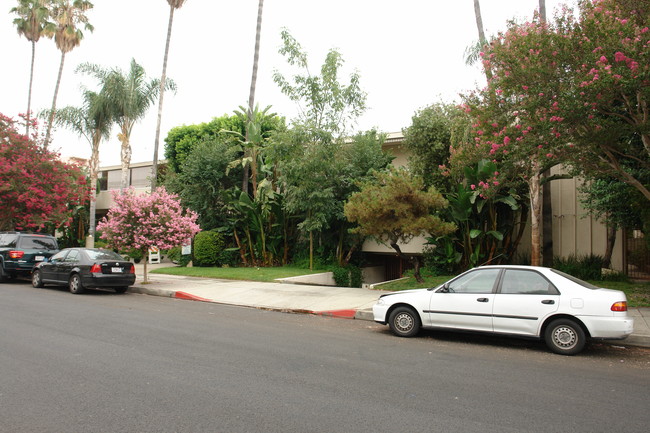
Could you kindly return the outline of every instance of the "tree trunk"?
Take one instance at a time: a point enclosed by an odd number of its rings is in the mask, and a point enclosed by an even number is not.
[[[59,70],[51,109],[50,112],[50,117],[49,115],[47,130],[44,143],[44,147],[47,148],[50,142],[51,136],[51,132],[56,112],[56,103],[62,75],[64,65],[65,57],[65,52],[62,52]]]
[[[611,267],[611,260],[612,256],[617,235],[617,230],[616,226],[612,224],[607,224],[607,238],[606,249],[603,261],[603,265],[606,269]]]
[[[530,177],[528,181],[531,210],[531,266],[541,266],[541,237],[540,224],[542,207],[540,197],[540,174],[535,171]]]
[[[310,231],[309,234],[310,249],[309,256],[309,267],[310,271],[313,270],[313,231]]]
[[[175,8],[170,4],[170,10],[166,42],[163,64],[162,74],[160,82],[159,102],[158,106],[157,121],[155,136],[153,162],[151,180],[151,189],[152,193],[156,189],[158,165],[158,153],[160,137],[161,123],[163,104],[164,92],[166,84],[166,73],[169,49],[172,30],[174,12]]]
[[[255,96],[258,67],[260,46],[261,34],[262,19],[263,5],[263,0],[259,0],[258,6],[258,10],[256,30],[256,34],[253,65],[250,89],[249,94],[248,105],[249,113],[248,111],[249,121],[252,121],[252,115],[254,108],[254,102]]]
[[[143,284],[147,284],[148,282],[147,263],[148,265],[148,249],[145,249],[143,253],[144,267]]]
[[[26,135],[29,139],[29,133],[31,114],[31,105],[32,91],[34,70],[35,58],[35,41],[32,41],[32,55],[31,60],[30,75],[28,95],[28,101],[26,117]]]
[[[404,256],[397,242],[391,242],[391,246],[397,253],[399,258],[401,259],[410,261],[414,267],[414,277],[418,283],[424,283],[424,279],[421,277],[420,270],[420,261],[418,256],[414,256],[408,257]]]
[[[474,0],[474,7],[477,29],[478,29],[479,41],[483,46],[486,42],[486,38],[482,21],[482,18],[480,6],[480,1],[478,0]]]
[[[539,0],[539,14],[540,18],[544,23],[546,20],[546,7],[545,0]]]
[[[91,157],[89,163],[90,187],[90,199],[89,222],[88,238],[86,241],[86,248],[94,248],[94,243],[96,220],[96,200],[97,194],[96,192],[97,186],[99,159],[99,142],[101,139],[100,133],[95,132],[91,152]]]
[[[121,143],[121,188],[122,192],[128,188],[129,184],[129,169],[131,157],[131,149],[129,141],[129,138],[127,134],[126,127],[122,127],[122,132],[117,136]]]
[[[543,172],[543,177],[544,181],[542,185],[542,237],[543,241],[542,248],[542,265],[544,266],[551,267],[553,263],[553,217],[552,206],[551,185],[549,179],[551,175],[550,169]]]

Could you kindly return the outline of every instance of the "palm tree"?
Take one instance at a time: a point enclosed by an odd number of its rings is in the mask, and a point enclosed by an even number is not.
[[[158,96],[160,89],[160,80],[154,79],[148,81],[143,67],[132,58],[127,75],[120,69],[107,70],[97,65],[85,63],[79,66],[77,70],[95,76],[102,85],[102,92],[108,100],[114,121],[121,128],[118,137],[121,143],[121,163],[122,167],[121,182],[121,190],[128,188],[128,173],[131,157],[130,135],[135,124],[145,116],[149,108]],[[174,81],[168,80],[165,87],[169,89],[175,89]]]
[[[89,23],[85,12],[93,8],[93,4],[86,0],[54,0],[54,2],[51,14],[56,24],[57,28],[54,35],[56,46],[62,53],[52,106],[49,112],[49,118],[44,146],[48,146],[50,141],[51,131],[56,113],[56,102],[60,85],[65,58],[66,54],[79,45],[84,36],[79,27],[82,23],[85,29],[92,32],[95,28]]]
[[[11,9],[11,13],[19,15],[13,22],[17,29],[19,35],[23,36],[32,44],[32,51],[26,119],[26,135],[29,136],[30,119],[31,111],[31,102],[35,54],[35,46],[41,36],[50,37],[54,36],[55,24],[49,21],[50,15],[49,7],[52,0],[18,0],[19,5]]]
[[[83,91],[83,105],[79,107],[68,106],[58,111],[55,120],[57,124],[68,128],[87,139],[91,147],[91,157],[89,161],[89,172],[91,189],[88,238],[85,245],[92,248],[94,246],[96,202],[96,189],[99,167],[99,147],[101,140],[109,137],[113,123],[111,109],[109,102],[105,95],[88,90]]]
[[[164,93],[166,83],[166,72],[168,57],[171,35],[173,22],[174,10],[182,7],[186,0],[167,0],[170,7],[167,35],[163,64],[162,76],[160,81],[159,100],[156,131],[154,147],[154,151],[152,173],[151,186],[152,192],[156,187],[157,176],[158,154],[163,103]]]
[[[250,136],[249,126],[254,125],[255,116],[254,115],[254,105],[259,58],[263,6],[264,0],[259,0],[258,7],[254,56],[252,74],[249,95],[247,115],[248,119],[246,129],[246,134],[245,141],[249,142]],[[248,179],[249,165],[245,165],[243,170],[242,191],[247,192],[248,190]],[[256,164],[256,160],[254,158],[251,160],[252,164]],[[256,182],[255,176],[252,181]],[[252,171],[256,171],[255,167]],[[254,190],[256,189],[254,184]]]

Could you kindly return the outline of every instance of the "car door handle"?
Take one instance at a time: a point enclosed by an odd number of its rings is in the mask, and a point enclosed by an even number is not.
[[[490,300],[487,298],[478,298],[477,301],[480,302],[487,302]]]
[[[543,304],[553,304],[556,302],[553,300],[544,300],[540,302]]]

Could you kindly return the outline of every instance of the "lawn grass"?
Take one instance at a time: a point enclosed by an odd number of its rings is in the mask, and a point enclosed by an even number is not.
[[[178,266],[174,267],[159,268],[151,271],[153,273],[220,279],[243,280],[265,282],[272,282],[276,279],[326,272],[325,270],[312,270],[290,266],[278,267],[262,267],[258,268],[254,267],[183,267]]]

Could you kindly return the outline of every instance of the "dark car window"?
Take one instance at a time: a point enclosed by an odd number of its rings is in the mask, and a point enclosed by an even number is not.
[[[448,287],[450,292],[461,293],[492,293],[495,283],[501,269],[482,269],[467,273],[450,282]]]
[[[73,263],[78,261],[79,256],[79,252],[80,251],[72,249],[74,250],[70,250],[64,261],[67,262],[71,262]]]
[[[501,283],[500,293],[505,294],[558,294],[556,288],[543,276],[536,271],[507,269],[509,270],[506,270]]]
[[[37,249],[54,250],[58,249],[56,242],[53,238],[42,236],[21,236],[18,247],[24,249]]]
[[[86,255],[87,254],[91,261],[100,260],[124,260],[124,258],[118,254],[114,252],[109,250],[93,249],[89,249],[85,250]]]
[[[59,261],[63,260],[65,256],[68,252],[68,250],[64,250],[57,253],[50,258],[50,261]]]
[[[17,235],[15,234],[7,233],[4,233],[0,234],[0,247],[8,247],[12,248],[15,247],[16,243]]]

